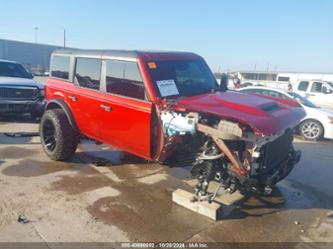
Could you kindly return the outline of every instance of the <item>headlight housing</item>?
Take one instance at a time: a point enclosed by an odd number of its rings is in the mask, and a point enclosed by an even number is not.
[[[39,91],[39,95],[42,97],[46,96],[45,95],[45,93],[44,89],[43,89]]]

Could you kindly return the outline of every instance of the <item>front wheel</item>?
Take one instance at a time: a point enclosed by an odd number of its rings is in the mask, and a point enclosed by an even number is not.
[[[42,145],[45,152],[50,159],[58,161],[64,161],[69,159],[75,152],[79,141],[79,137],[77,132],[73,129],[68,120],[66,115],[63,110],[59,109],[53,109],[45,112],[41,119],[40,126],[40,136]]]
[[[314,120],[304,120],[299,127],[299,131],[302,136],[307,140],[309,140],[316,141],[321,139],[323,135],[324,131],[323,126],[318,121]]]

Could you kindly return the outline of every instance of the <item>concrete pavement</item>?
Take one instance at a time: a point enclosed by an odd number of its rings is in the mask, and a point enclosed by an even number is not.
[[[333,143],[329,142],[311,143],[296,139],[296,147],[303,150],[302,160],[287,179],[281,182],[271,197],[262,197],[248,196],[241,205],[222,221],[215,222],[179,206],[171,201],[171,192],[179,187],[191,189],[187,183],[190,175],[188,168],[170,168],[158,164],[148,163],[141,159],[109,147],[84,141],[72,161],[66,163],[50,161],[43,153],[38,137],[15,137],[3,134],[23,131],[36,132],[39,124],[28,118],[24,119],[19,123],[11,119],[0,120],[0,242],[17,241],[65,242],[126,241],[192,241],[213,242],[217,241],[230,242],[308,242],[312,241],[333,242],[333,232],[332,159]],[[17,222],[18,215],[24,215],[30,222],[23,224]],[[102,159],[104,166],[97,166]]]

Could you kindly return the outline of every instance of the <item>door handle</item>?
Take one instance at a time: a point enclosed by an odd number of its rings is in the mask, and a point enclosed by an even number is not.
[[[112,110],[112,107],[102,104],[99,106],[106,111],[108,111],[108,112]]]
[[[79,99],[75,96],[68,96],[69,100],[70,99],[74,102],[75,102]]]

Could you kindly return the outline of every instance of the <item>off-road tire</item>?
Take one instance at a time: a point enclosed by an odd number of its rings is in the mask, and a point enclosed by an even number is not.
[[[71,126],[65,113],[62,109],[52,109],[46,111],[42,117],[40,124],[40,136],[43,149],[50,159],[57,161],[65,161],[71,158],[75,152],[77,148],[79,141],[79,134]],[[48,139],[45,135],[46,127],[53,125],[54,131],[55,145],[52,150],[48,148],[45,139]]]

